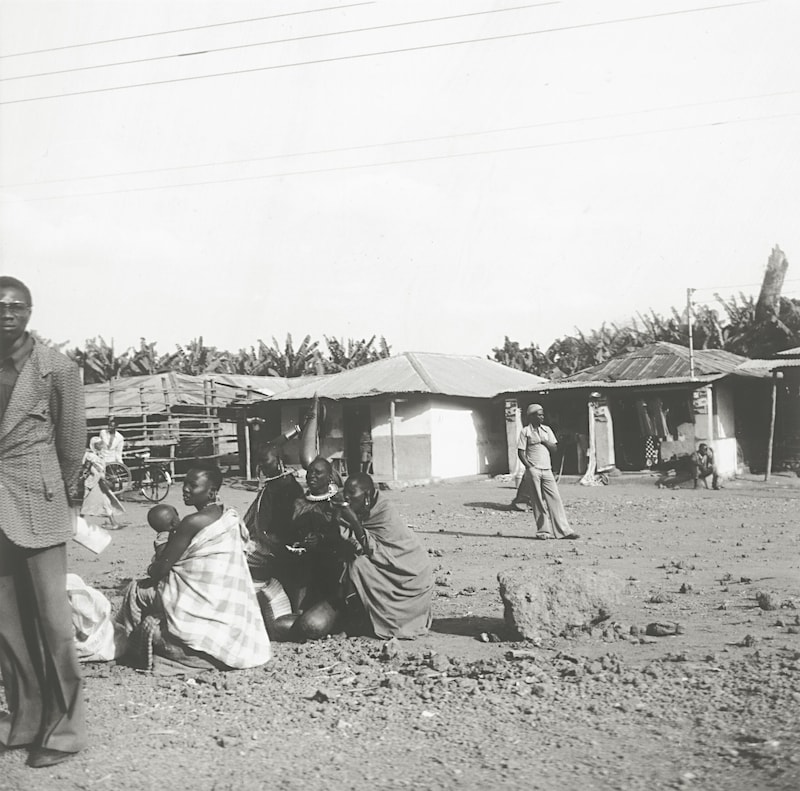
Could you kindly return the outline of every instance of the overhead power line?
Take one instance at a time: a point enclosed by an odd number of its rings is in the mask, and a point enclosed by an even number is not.
[[[232,183],[248,182],[286,177],[339,172],[389,166],[420,163],[502,153],[511,153],[529,150],[558,147],[619,139],[628,139],[650,135],[698,129],[800,116],[800,111],[792,113],[712,122],[677,127],[616,134],[545,143],[540,143],[456,153],[444,154],[368,163],[289,171],[253,176],[247,176],[163,185],[159,185],[63,195],[16,199],[1,201],[0,205],[12,203],[21,203],[144,192]]]
[[[711,291],[715,292],[748,287],[759,287],[762,285],[762,281],[743,284],[734,284],[714,286],[704,287],[700,287],[693,289],[694,292]],[[783,281],[784,284],[800,283],[800,278],[798,279],[788,279]]]
[[[508,12],[559,4],[560,0],[548,0],[550,1],[505,8],[493,9],[425,19],[421,19],[327,32],[278,39],[206,49],[194,52],[187,52],[99,64],[0,78],[0,83],[24,79],[29,79],[112,67],[132,65],[178,58],[211,54],[257,47],[297,42],[316,39],[412,26]]]
[[[198,75],[76,91],[1,101],[0,105],[8,105],[101,93],[193,81],[212,78],[250,74],[283,69],[345,61],[349,61],[381,56],[433,50],[439,48],[522,38],[537,35],[600,27],[609,25],[634,22],[730,8],[761,3],[764,0],[742,0],[732,3],[607,20],[491,36],[407,47],[323,58]]]
[[[374,4],[375,0],[365,0],[361,2],[297,11],[287,12],[260,17],[236,20],[197,26],[153,32],[73,44],[0,55],[0,59],[4,59],[92,46],[174,34],[221,27],[237,25],[288,17],[345,9]]]
[[[5,184],[0,183],[0,189],[16,188],[129,176],[146,175],[214,167],[249,164],[266,161],[369,150],[380,148],[425,143],[522,131],[545,127],[623,118],[660,112],[695,108],[751,100],[800,94],[800,88],[791,90],[775,92],[660,106],[622,112],[538,122],[537,123],[432,136],[411,138],[382,142],[261,156],[235,160],[224,160],[211,162],[90,175],[67,178]]]

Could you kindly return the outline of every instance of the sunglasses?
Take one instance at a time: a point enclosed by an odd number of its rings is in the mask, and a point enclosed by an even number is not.
[[[32,307],[22,302],[0,302],[0,313],[6,312],[11,315],[22,315]]]

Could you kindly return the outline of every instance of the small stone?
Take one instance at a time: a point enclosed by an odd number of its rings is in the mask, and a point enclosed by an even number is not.
[[[787,633],[790,634],[795,635],[800,634],[800,626],[789,626],[787,629]]]
[[[435,654],[429,661],[430,667],[437,672],[445,672],[451,667],[451,663],[449,658],[439,654]]]
[[[398,640],[394,637],[382,644],[380,656],[381,660],[388,661],[398,655],[399,647]]]
[[[780,605],[780,601],[771,593],[762,591],[756,594],[756,600],[761,610],[770,611],[779,609]]]
[[[646,630],[646,634],[650,636],[658,637],[673,636],[681,633],[679,624],[670,622],[654,622],[647,625]]]

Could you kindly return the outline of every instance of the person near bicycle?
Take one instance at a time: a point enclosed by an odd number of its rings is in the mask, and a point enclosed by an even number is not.
[[[570,528],[552,469],[551,453],[557,449],[556,437],[550,427],[544,424],[544,408],[538,404],[531,404],[526,411],[528,423],[520,433],[517,446],[519,459],[525,467],[524,476],[513,504],[520,502],[528,494],[537,526],[536,539],[558,538],[577,539],[578,535]]]
[[[110,463],[123,464],[123,450],[125,442],[124,437],[116,428],[116,421],[113,416],[109,416],[107,423],[107,428],[101,430],[99,437],[101,441],[101,454],[106,464]]]
[[[90,442],[89,449],[84,453],[82,473],[84,484],[84,499],[80,511],[82,517],[100,517],[109,519],[111,529],[117,529],[121,526],[116,518],[118,514],[124,513],[124,508],[107,484],[105,477],[106,463],[102,454],[102,443],[100,437],[93,437]]]

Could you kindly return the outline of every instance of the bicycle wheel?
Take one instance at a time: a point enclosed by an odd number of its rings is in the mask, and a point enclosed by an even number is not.
[[[132,489],[132,475],[130,470],[126,465],[115,462],[106,463],[105,478],[110,490],[115,493],[120,493]]]
[[[148,500],[152,502],[160,502],[166,497],[170,487],[171,480],[169,474],[159,466],[152,466],[147,469],[144,479],[143,478],[141,491],[143,496]]]

